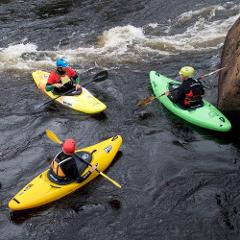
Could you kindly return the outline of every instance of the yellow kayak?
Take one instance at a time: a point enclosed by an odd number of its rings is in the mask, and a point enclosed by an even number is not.
[[[82,87],[82,92],[80,95],[70,96],[62,96],[56,99],[55,101],[74,110],[89,114],[96,114],[104,111],[107,107],[106,105],[92,95],[87,89],[83,88]],[[35,83],[38,88],[46,95],[52,99],[56,98],[58,95],[53,94],[50,90],[48,93],[45,89],[46,84],[50,73],[38,70],[32,73],[32,76]]]
[[[49,174],[50,170],[47,169],[35,178],[30,182],[21,190],[9,201],[8,206],[12,211],[16,211],[28,209],[38,207],[54,201],[59,199],[75,191],[94,179],[99,175],[95,170],[89,177],[82,182],[78,183],[74,182],[67,184],[58,184],[54,181],[49,181]],[[90,162],[93,166],[98,163],[98,170],[102,172],[107,169],[113,160],[119,150],[122,143],[122,138],[119,134],[115,136],[99,143],[76,151],[76,154],[87,153],[91,156]],[[90,169],[89,165],[85,170],[82,175],[86,174]]]

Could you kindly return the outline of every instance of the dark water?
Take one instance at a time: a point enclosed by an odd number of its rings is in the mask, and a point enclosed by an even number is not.
[[[240,8],[238,0],[228,2],[215,0],[195,1],[124,1],[0,1],[0,49],[0,64],[2,89],[0,107],[0,183],[0,239],[119,239],[159,239],[163,240],[186,239],[239,239],[240,219],[240,174],[240,146],[236,129],[228,134],[218,134],[192,126],[175,117],[156,102],[143,109],[136,108],[136,101],[150,95],[148,72],[154,69],[174,78],[180,66],[188,64],[195,66],[200,75],[218,68],[222,44],[229,28],[239,16]],[[123,185],[122,190],[118,189],[100,177],[82,189],[63,199],[44,207],[11,217],[7,204],[10,198],[34,177],[48,167],[50,158],[59,150],[44,134],[45,128],[50,128],[62,138],[73,137],[77,139],[79,146],[86,146],[100,141],[115,134],[122,134],[124,141],[120,154],[114,164],[106,173]],[[54,59],[59,56],[66,56],[81,75],[84,82],[103,68],[109,70],[109,79],[93,85],[88,89],[109,106],[104,116],[93,117],[78,113],[54,104],[39,112],[32,112],[33,107],[47,100],[35,87],[31,78],[31,72],[36,69],[49,70],[54,66]],[[213,76],[205,80],[206,92],[206,99],[215,104],[217,100],[217,76]]]

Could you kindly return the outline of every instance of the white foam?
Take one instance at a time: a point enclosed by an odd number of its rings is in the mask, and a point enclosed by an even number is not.
[[[222,6],[218,5],[210,5],[212,6],[205,7],[198,10],[193,11],[191,10],[182,14],[177,18],[177,22],[179,23],[183,23],[193,19],[191,18],[199,16],[206,14],[208,19],[210,19],[216,15],[216,11],[222,11],[226,9]]]
[[[174,21],[169,20],[165,26],[161,24],[153,22],[141,27],[137,27],[130,25],[122,26],[118,26],[105,31],[99,36],[94,46],[82,47],[72,49],[62,50],[58,49],[54,51],[39,51],[37,45],[32,43],[23,43],[10,45],[6,48],[0,49],[0,69],[48,69],[54,67],[54,62],[57,57],[64,56],[73,64],[79,64],[83,67],[90,64],[110,65],[120,63],[136,62],[150,59],[152,55],[168,55],[181,53],[185,51],[202,51],[219,48],[223,42],[228,31],[239,16],[240,10],[240,6],[233,5],[232,8],[216,5],[205,7],[194,11],[189,11],[182,14]],[[216,11],[223,11],[225,17],[229,13],[225,11],[230,11],[229,17],[224,19],[214,18]],[[187,23],[185,27],[178,23]],[[149,34],[144,33],[145,28]],[[178,30],[182,30],[181,34]],[[173,32],[179,32],[176,34]]]
[[[25,53],[32,52],[36,52],[37,50],[37,46],[31,43],[26,44],[22,43],[20,44],[14,45],[10,45],[6,48],[4,49],[0,49],[0,57],[1,63],[5,62],[9,64],[18,63],[20,59],[22,54]]]
[[[155,46],[161,46],[167,45],[166,50],[168,49],[172,50],[170,52],[195,51],[201,51],[219,48],[223,43],[225,38],[228,31],[234,23],[239,17],[240,11],[240,6],[233,5],[233,8],[225,8],[226,2],[223,6],[219,5],[214,5],[199,9],[195,11],[189,11],[182,14],[177,18],[175,22],[171,24],[165,32],[166,36],[156,36],[152,37],[152,40],[148,40]],[[224,13],[229,10],[232,15],[231,10],[237,10],[238,14],[229,17],[225,19],[217,20],[214,19],[217,11],[221,11]],[[174,32],[173,27],[175,28],[175,32],[179,27],[185,29],[182,25],[184,23],[188,23],[187,28],[181,33],[175,34],[171,34],[171,32]]]
[[[0,68],[5,69],[3,70],[12,69],[33,69],[36,62],[35,59],[27,58],[22,57],[27,54],[39,53],[37,50],[37,45],[36,45],[32,43],[19,43],[21,44],[11,45],[4,49],[2,47],[0,50]],[[48,56],[42,60],[42,64],[49,65],[50,61],[51,62],[49,57]]]
[[[219,47],[219,44],[222,44],[225,38],[227,32],[233,24],[238,18],[238,16],[233,16],[223,21],[221,20],[217,20],[212,22],[208,22],[205,18],[201,18],[197,21],[191,26],[187,28],[185,32],[179,34],[157,38],[154,40],[156,41],[170,45],[174,46],[177,51],[193,51],[191,50],[200,51],[212,49],[215,49]]]
[[[102,36],[99,37],[100,41],[100,45],[107,50],[109,49],[117,51],[118,54],[123,54],[128,50],[128,46],[132,46],[133,44],[137,44],[137,42],[140,42],[145,39],[145,37],[142,28],[138,28],[131,25],[126,25],[128,26],[119,27],[115,27],[107,31],[103,32]]]
[[[147,25],[152,28],[153,28],[153,29],[158,27],[159,24],[157,23],[151,23]]]

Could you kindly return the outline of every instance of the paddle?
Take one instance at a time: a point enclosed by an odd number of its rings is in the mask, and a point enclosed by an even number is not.
[[[49,139],[56,143],[60,145],[64,144],[63,143],[56,135],[55,133],[48,129],[46,129],[46,133]],[[121,185],[114,180],[109,177],[105,174],[97,169],[96,170],[99,174],[105,178],[113,184],[119,188],[121,188]],[[92,164],[89,163],[75,154],[74,153],[72,157],[79,160],[83,162],[87,165],[92,167]]]
[[[88,83],[81,85],[85,87],[93,83],[94,82],[99,82],[105,80],[107,77],[108,79],[108,72],[105,70],[104,70],[100,72],[95,75],[89,83],[88,81]],[[70,89],[70,90],[60,95],[59,95],[56,97],[44,103],[37,107],[40,109],[46,105],[50,104],[51,103],[57,99],[68,94],[73,92],[74,90],[75,89]]]
[[[167,93],[165,92],[163,93],[158,96],[150,96],[145,98],[145,99],[138,101],[137,106],[144,107],[153,102],[154,100],[159,98],[165,95]],[[199,80],[200,80],[207,77],[212,75],[224,69],[225,68],[227,67],[225,66],[207,74],[203,75],[196,79]],[[171,92],[172,92],[178,89],[179,88],[175,88],[175,89],[168,91]]]

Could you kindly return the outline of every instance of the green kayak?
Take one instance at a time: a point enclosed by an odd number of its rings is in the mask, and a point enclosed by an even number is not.
[[[181,108],[176,104],[171,101],[166,95],[161,96],[157,99],[170,111],[176,115],[191,123],[204,128],[216,131],[223,132],[228,132],[231,128],[231,124],[227,118],[215,107],[210,103],[203,99],[203,106],[194,109],[190,109],[186,110]],[[165,92],[169,90],[169,84],[180,84],[176,81],[168,78],[155,71],[150,71],[150,80],[153,91],[155,96],[158,96]]]

